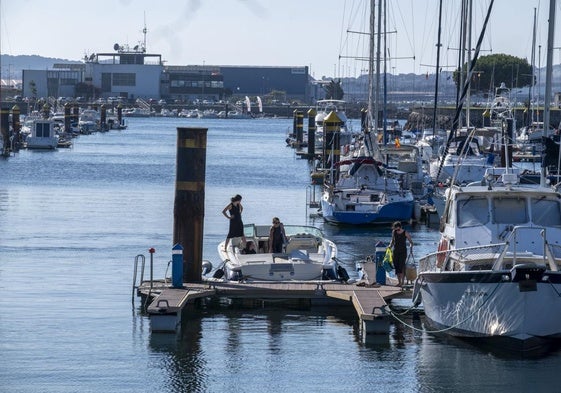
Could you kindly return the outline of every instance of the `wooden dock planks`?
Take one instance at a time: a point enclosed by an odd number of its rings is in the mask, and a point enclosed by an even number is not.
[[[203,283],[185,284],[183,288],[173,288],[166,284],[162,284],[160,288],[152,289],[157,294],[150,304],[147,310],[152,319],[159,319],[152,326],[159,331],[176,331],[179,325],[181,312],[186,305],[198,298],[205,297],[220,297],[244,299],[336,299],[349,302],[354,308],[366,332],[382,333],[389,329],[389,322],[390,316],[386,300],[403,292],[399,287],[370,284],[370,280],[365,286],[335,282],[259,282],[243,283],[223,281],[209,281]],[[146,295],[149,284],[143,283],[139,288],[140,293]],[[372,277],[373,272],[369,272],[369,277]]]

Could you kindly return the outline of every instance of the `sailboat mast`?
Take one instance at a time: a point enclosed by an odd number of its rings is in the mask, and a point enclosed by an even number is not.
[[[387,143],[387,59],[387,10],[387,0],[383,0],[384,25],[383,38],[384,36],[383,46],[384,50],[383,69],[383,108],[382,112],[383,136],[383,144]]]
[[[370,0],[370,18],[369,22],[370,26],[369,43],[369,60],[368,89],[368,128],[371,129],[374,123],[373,111],[374,93],[374,53],[375,47],[374,43],[375,29],[375,0]]]
[[[380,76],[381,42],[381,15],[382,17],[381,8],[382,10],[381,4],[382,0],[379,0],[378,9],[377,47],[376,50],[376,85],[375,108],[375,112],[374,116],[375,118],[374,131],[376,135],[378,131],[379,115],[380,91]]]
[[[467,71],[467,66],[465,63],[465,50],[467,17],[466,13],[467,7],[467,0],[462,0],[461,4],[460,21],[460,35],[458,55],[458,69],[459,73],[457,89],[456,94],[456,108],[460,103],[460,98],[462,90],[464,83],[465,75]],[[453,127],[455,132],[462,127],[462,120],[461,115],[457,120],[457,127]]]
[[[533,98],[534,94],[534,87],[535,83],[534,79],[535,67],[535,54],[536,32],[536,8],[534,8],[533,36],[532,42],[531,59],[531,65],[532,75],[531,84],[529,90],[528,104],[530,108],[527,118],[527,126],[530,126],[534,119],[534,107],[532,103]]]
[[[436,135],[436,120],[437,112],[438,94],[439,82],[440,60],[441,34],[442,9],[442,0],[440,0],[439,3],[438,36],[437,41],[437,50],[436,69],[435,92],[434,104],[433,111],[433,135]]]
[[[552,78],[554,38],[555,20],[555,16],[556,0],[550,0],[549,10],[548,31],[546,66],[546,81],[545,85],[544,108],[544,136],[548,138],[550,119],[550,104],[552,88]],[[541,184],[545,186],[545,173],[544,160],[542,160],[541,176]]]
[[[469,64],[471,63],[472,47],[471,48],[472,42],[472,19],[473,15],[472,11],[473,5],[472,0],[468,0],[468,10],[469,14],[468,14],[467,37],[467,63]],[[470,124],[470,117],[471,95],[471,85],[467,92],[466,101],[466,126],[469,130]]]

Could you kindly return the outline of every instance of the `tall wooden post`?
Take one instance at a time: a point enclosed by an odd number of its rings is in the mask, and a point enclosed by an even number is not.
[[[72,105],[68,102],[64,104],[64,133],[69,136],[72,132],[71,128],[72,120],[71,114],[72,106]]]
[[[72,121],[78,124],[79,120],[79,116],[80,108],[78,104],[77,103],[72,106]]]
[[[2,136],[3,140],[3,145],[0,150],[0,153],[5,154],[9,154],[10,149],[9,128],[9,116],[10,112],[9,108],[3,107],[0,110],[0,132]]]
[[[18,105],[14,105],[12,108],[12,119],[13,135],[14,139],[13,148],[16,151],[18,151],[20,147],[21,143],[20,138],[21,123],[20,118],[20,109]]]
[[[303,112],[298,110],[295,111],[296,121],[296,128],[295,132],[296,136],[296,147],[298,148],[302,145],[303,139]]]
[[[308,117],[308,126],[307,143],[308,159],[314,159],[315,155],[315,138],[316,130],[315,117],[317,113],[315,109],[312,108],[307,111]]]
[[[206,153],[207,128],[177,128],[176,187],[174,207],[174,219],[173,244],[180,244],[183,248],[183,282],[200,282],[202,278],[202,263],[205,185]]]
[[[100,130],[103,131],[107,131],[107,110],[106,105],[102,104],[100,108]]]
[[[337,181],[339,173],[339,168],[338,164],[340,157],[340,136],[341,120],[333,110],[324,119],[323,123],[324,137],[324,158],[326,165],[323,167],[329,168],[331,175],[329,180],[331,184],[335,184]]]

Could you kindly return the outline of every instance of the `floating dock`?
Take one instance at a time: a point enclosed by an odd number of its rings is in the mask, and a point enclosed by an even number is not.
[[[188,318],[189,311],[201,298],[216,298],[239,299],[247,301],[263,303],[282,300],[291,301],[296,300],[313,308],[314,305],[335,305],[353,307],[360,322],[363,341],[368,341],[369,335],[388,335],[391,318],[388,301],[394,298],[411,298],[410,292],[395,286],[380,285],[368,280],[364,280],[357,283],[346,283],[333,281],[281,282],[236,282],[210,279],[199,283],[185,283],[182,288],[174,288],[169,280],[141,282],[137,289],[137,294],[145,299],[148,305],[146,310],[150,318],[150,327],[152,332],[161,332],[178,333],[181,328],[182,318]],[[375,277],[374,264],[368,267],[373,272],[366,272],[368,277]]]

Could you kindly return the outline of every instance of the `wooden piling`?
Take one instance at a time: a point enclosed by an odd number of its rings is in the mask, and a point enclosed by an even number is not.
[[[296,123],[296,128],[295,132],[296,138],[296,143],[297,147],[301,147],[303,140],[303,112],[298,110],[295,111]]]
[[[9,114],[10,112],[8,108],[1,107],[0,112],[0,132],[3,138],[3,144],[2,148],[0,152],[4,154],[9,153],[10,149],[9,130]]]
[[[332,180],[336,181],[338,179],[339,169],[338,165],[336,165],[340,159],[340,138],[341,120],[333,110],[325,117],[323,122],[324,138],[324,150],[323,152],[324,168],[333,168],[335,173],[332,173]],[[328,162],[329,159],[332,162]]]
[[[123,111],[123,107],[121,103],[120,102],[117,106],[117,118],[119,126],[122,126],[123,124],[123,117],[122,113]]]
[[[308,123],[307,146],[307,152],[309,160],[315,158],[315,138],[316,130],[315,117],[317,113],[315,109],[312,108],[307,111],[308,117]]]
[[[64,104],[64,130],[65,134],[70,134],[71,132],[72,115],[71,114],[72,105],[68,102]]]
[[[100,127],[101,131],[106,131],[107,129],[107,109],[105,105],[103,103],[100,108]]]
[[[21,128],[20,113],[21,115],[20,109],[18,105],[14,105],[12,108],[12,125],[14,136],[14,141],[13,148],[16,152],[20,147],[22,143],[21,138],[20,132]]]
[[[183,282],[200,282],[202,278],[202,261],[204,217],[205,179],[207,128],[177,128],[176,188],[174,207],[174,221],[173,244],[180,244],[183,248]]]
[[[72,115],[73,122],[78,123],[79,119],[79,114],[80,108],[78,104],[73,104],[72,109]]]

